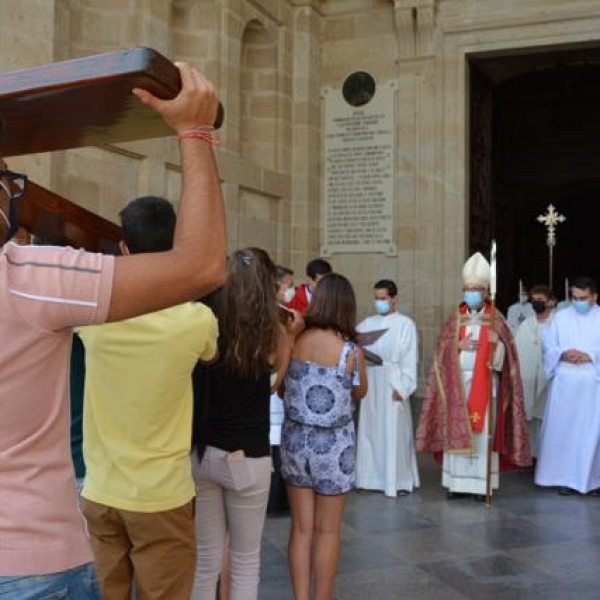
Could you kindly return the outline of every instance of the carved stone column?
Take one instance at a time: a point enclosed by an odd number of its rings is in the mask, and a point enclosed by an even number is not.
[[[394,0],[395,21],[397,30],[399,53],[400,59],[412,58],[418,56],[431,56],[434,51],[434,34],[438,4],[439,0]]]
[[[399,7],[400,0],[396,0],[395,9],[395,18],[396,32],[398,43],[399,59],[413,58],[415,55],[415,45],[416,40],[415,31],[415,18],[416,14],[415,9],[411,7],[407,8]]]

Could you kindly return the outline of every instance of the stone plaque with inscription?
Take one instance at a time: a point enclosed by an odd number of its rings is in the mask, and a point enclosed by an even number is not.
[[[326,256],[338,253],[369,252],[396,253],[396,247],[393,237],[394,159],[395,155],[394,138],[394,112],[395,82],[374,87],[366,97],[360,95],[348,96],[346,83],[343,89],[327,88],[323,90],[324,102],[324,166],[323,170],[324,198],[323,208],[324,238],[321,254]]]

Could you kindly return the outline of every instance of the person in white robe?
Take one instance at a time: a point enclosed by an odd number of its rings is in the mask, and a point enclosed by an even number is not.
[[[484,417],[483,431],[473,435],[473,446],[471,452],[461,453],[444,452],[442,467],[442,486],[446,488],[448,498],[468,494],[482,497],[486,495],[487,472],[488,435],[488,419]],[[477,354],[481,346],[479,342],[481,322],[485,319],[486,308],[483,298],[478,304],[467,309],[472,322],[465,326],[465,343],[459,346],[459,364],[465,399],[469,398]],[[492,404],[494,411],[493,420],[495,425],[496,415],[496,405],[498,385],[498,373],[502,371],[505,356],[504,345],[497,340],[492,363],[493,372],[492,395]],[[499,488],[499,454],[493,450],[491,464],[491,491]]]
[[[474,375],[476,361],[478,352],[483,350],[483,345],[479,342],[481,324],[489,313],[489,305],[486,303],[490,278],[490,266],[483,256],[477,253],[466,262],[463,268],[463,300],[466,311],[464,315],[469,317],[464,326],[464,336],[458,343],[459,357],[459,366],[465,399],[469,398]],[[488,420],[484,415],[482,432],[473,435],[473,445],[470,452],[462,453],[444,452],[442,468],[442,486],[446,488],[448,497],[467,494],[482,496],[486,495],[488,440]],[[494,410],[494,423],[498,382],[497,373],[502,370],[504,359],[504,347],[494,332],[490,332],[495,348],[492,364],[494,373],[492,387],[492,403]],[[499,488],[499,454],[493,451],[491,462],[491,490]]]
[[[374,289],[376,315],[370,316],[358,325],[359,341],[363,338],[365,348],[382,359],[381,366],[367,362],[368,391],[367,396],[361,403],[357,440],[357,488],[383,491],[387,497],[394,497],[411,492],[420,485],[418,469],[413,440],[413,424],[410,401],[410,397],[417,387],[417,334],[414,322],[408,317],[397,312],[397,287],[392,280],[381,280],[376,283]]]
[[[500,455],[504,463],[522,467],[530,465],[529,434],[526,424],[522,385],[514,339],[507,322],[487,298],[491,279],[490,265],[480,253],[474,253],[463,266],[463,296],[461,304],[446,321],[438,337],[428,380],[424,391],[415,444],[417,452],[443,453],[442,486],[446,488],[448,498],[472,495],[484,497],[489,483],[492,490],[498,488]],[[492,427],[492,434],[488,442],[488,425]],[[491,467],[488,480],[488,456]]]
[[[542,356],[542,339],[551,322],[554,311],[552,307],[552,293],[547,285],[534,285],[530,291],[531,301],[535,314],[526,318],[517,329],[515,336],[515,342],[519,359],[525,402],[525,408],[530,434],[530,444],[533,456],[537,458],[537,450],[540,431],[546,402],[548,387],[548,382],[544,368]]]
[[[515,332],[519,326],[527,317],[535,315],[531,302],[529,300],[529,296],[526,290],[523,290],[519,296],[519,301],[509,306],[506,319],[513,333]]]
[[[545,371],[550,383],[548,398],[541,431],[538,457],[535,475],[535,483],[541,486],[558,487],[561,494],[577,492],[584,494],[597,491],[600,486],[600,307],[596,306],[597,296],[596,284],[591,278],[583,277],[572,282],[572,306],[556,312],[549,329],[543,340],[543,356]]]

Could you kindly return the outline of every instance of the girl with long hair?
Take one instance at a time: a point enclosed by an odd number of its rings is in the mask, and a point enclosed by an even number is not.
[[[333,273],[323,276],[316,288],[305,318],[306,330],[297,338],[285,380],[285,414],[281,443],[282,475],[287,484],[292,521],[288,546],[288,558],[295,600],[309,600],[312,580],[315,585],[315,599],[326,600],[332,597],[339,552],[341,521],[347,492],[355,487],[355,435],[353,417],[353,401],[361,399],[368,392],[363,352],[355,345],[356,303],[352,286],[344,276]]]
[[[200,368],[195,372],[197,395],[196,414],[204,414],[203,425],[195,431],[196,443],[192,458],[194,477],[197,484],[196,511],[197,559],[193,599],[214,600],[222,561],[224,542],[229,541],[230,600],[256,600],[258,591],[261,539],[269,491],[271,468],[269,433],[270,392],[280,383],[288,363],[292,337],[297,321],[285,328],[280,325],[278,316],[276,268],[266,252],[258,247],[235,251],[229,258],[226,284],[208,301],[219,322],[219,359],[211,365]]]

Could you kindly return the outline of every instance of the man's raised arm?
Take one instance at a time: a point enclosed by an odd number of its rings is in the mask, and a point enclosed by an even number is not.
[[[114,321],[157,310],[203,296],[222,284],[225,278],[226,242],[225,212],[211,144],[205,140],[191,137],[179,140],[183,173],[182,196],[179,207],[173,250],[159,253],[146,253],[117,257],[108,320]],[[198,71],[185,64],[178,64],[181,74],[182,90],[173,100],[160,100],[144,90],[134,90],[135,94],[146,104],[158,112],[177,134],[214,124],[217,108],[217,99],[213,87]]]

